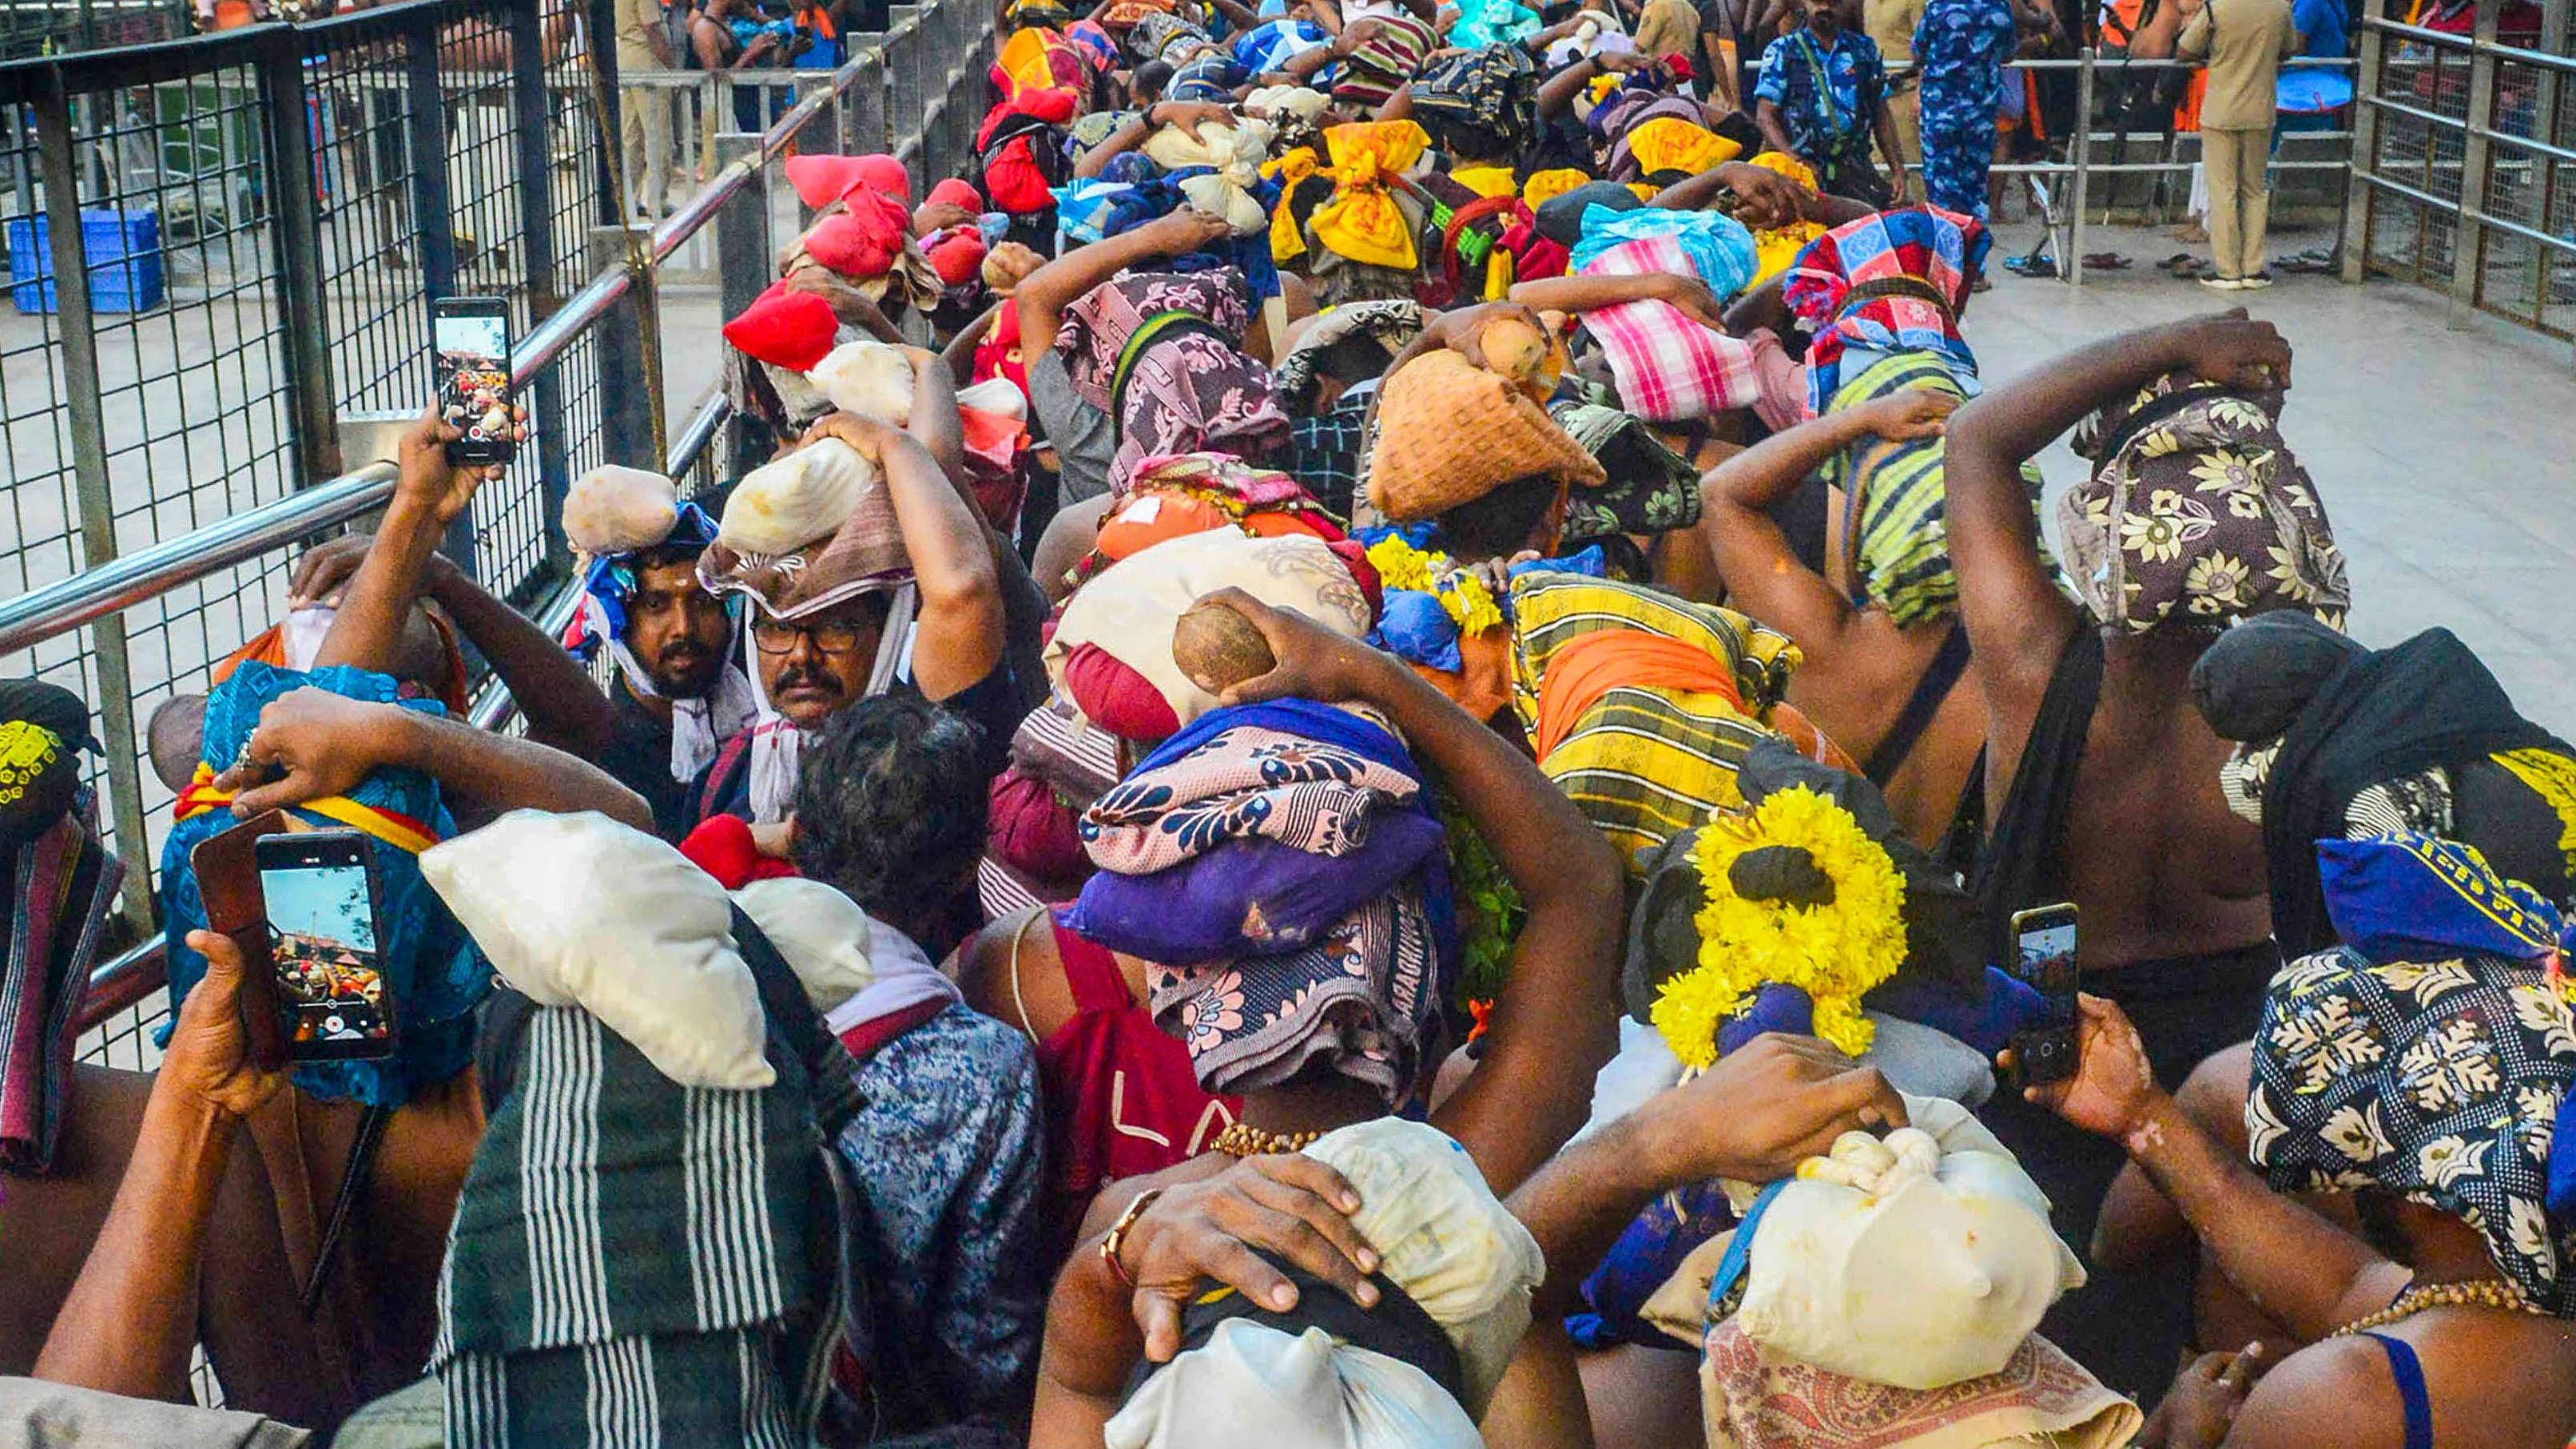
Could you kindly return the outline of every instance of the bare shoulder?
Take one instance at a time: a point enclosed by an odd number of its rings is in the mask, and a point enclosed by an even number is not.
[[[1031,907],[993,920],[967,941],[958,951],[957,982],[968,1004],[976,1010],[1040,1040],[1060,1018],[1065,994],[1052,931],[1044,929],[1044,907]]]
[[[2405,1441],[2403,1407],[2385,1349],[2377,1340],[2356,1335],[2324,1340],[2291,1354],[2256,1384],[2237,1415],[2226,1441],[2228,1449],[2403,1449]]]

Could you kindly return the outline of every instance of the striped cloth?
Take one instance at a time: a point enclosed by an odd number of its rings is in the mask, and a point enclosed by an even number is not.
[[[116,899],[125,867],[98,845],[83,818],[87,804],[25,841],[0,843],[0,893],[13,909],[4,954],[0,956],[0,1170],[42,1173],[49,1168],[59,1138],[76,1034],[72,1024],[85,998],[107,915]]]
[[[1642,860],[1674,835],[1704,822],[1712,810],[1742,803],[1734,777],[1745,755],[1761,740],[1785,735],[1810,757],[1851,769],[1848,759],[1781,699],[1801,655],[1787,638],[1733,611],[1686,602],[1644,586],[1568,574],[1533,571],[1513,580],[1516,701],[1525,727],[1538,731],[1542,688],[1551,666],[1571,644],[1606,631],[1635,631],[1692,646],[1733,677],[1733,690],[1670,688],[1647,680],[1606,688],[1582,708],[1539,767],[1611,841],[1634,877]]]
[[[1958,582],[1946,540],[1945,437],[1933,437],[1894,442],[1869,437],[1836,455],[1823,469],[1826,481],[1845,492],[1844,546],[1855,602],[1882,606],[1900,628],[1951,617],[1958,603]],[[1965,401],[1969,395],[1956,360],[1939,352],[1910,350],[1883,357],[1843,383],[1825,409],[1828,416],[1907,390],[1931,392]],[[2022,473],[2035,512],[2043,484],[2037,464],[2025,461]],[[2039,541],[2044,564],[2055,571],[2044,538]]]
[[[1608,357],[1623,409],[1651,422],[1685,422],[1750,405],[1760,396],[1760,376],[1750,345],[1705,327],[1665,301],[1643,300],[1590,311],[1581,319]],[[1586,274],[1698,276],[1680,238],[1662,235],[1625,242],[1602,253],[1583,269]]]
[[[685,1088],[660,1075],[638,1051],[579,1008],[533,1007],[519,1041],[514,1084],[490,1121],[461,1194],[438,1290],[439,1329],[429,1367],[445,1388],[449,1445],[711,1444],[799,1446],[810,1441],[829,1383],[828,1352],[839,1336],[810,1331],[840,1315],[818,1311],[838,1276],[812,1260],[808,1216],[833,1209],[813,1188],[819,1141],[805,1067],[774,1039],[768,1055],[779,1081],[759,1092]]]

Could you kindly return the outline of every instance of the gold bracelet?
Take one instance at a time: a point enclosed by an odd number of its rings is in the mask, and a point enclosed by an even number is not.
[[[1157,1186],[1140,1192],[1119,1215],[1101,1241],[1099,1251],[1101,1256],[1121,1283],[1132,1290],[1137,1282],[1123,1264],[1121,1256],[1127,1234],[1145,1211],[1165,1190]]]

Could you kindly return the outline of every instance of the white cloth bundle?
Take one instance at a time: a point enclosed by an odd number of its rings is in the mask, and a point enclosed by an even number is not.
[[[621,554],[660,545],[671,535],[677,515],[678,495],[672,479],[658,472],[618,465],[605,465],[586,472],[572,484],[565,497],[562,518],[565,535],[572,548],[594,557]]]
[[[1105,1449],[1425,1449],[1483,1449],[1475,1423],[1430,1377],[1408,1363],[1370,1351],[1341,1345],[1318,1327],[1296,1336],[1241,1318],[1220,1322],[1206,1345],[1181,1354],[1154,1374],[1106,1425]]]
[[[1182,179],[1181,190],[1191,207],[1225,218],[1236,236],[1251,236],[1268,230],[1270,215],[1251,191],[1261,181],[1260,170],[1275,132],[1267,122],[1246,118],[1231,124],[1211,122],[1201,124],[1195,135],[1177,125],[1166,125],[1142,145],[1147,157],[1167,171],[1188,167],[1213,167],[1214,172]]]
[[[1459,1354],[1468,1413],[1479,1418],[1530,1323],[1532,1293],[1545,1274],[1541,1249],[1525,1227],[1502,1206],[1463,1147],[1434,1128],[1396,1118],[1383,1118],[1330,1132],[1304,1150],[1344,1175],[1363,1200],[1352,1224],[1381,1257],[1381,1270],[1447,1332]]]
[[[2083,1268],[2049,1225],[2049,1201],[2011,1155],[1966,1109],[1945,1099],[1907,1096],[1910,1126],[1883,1139],[1847,1132],[1828,1157],[1802,1163],[1798,1179],[1780,1187],[1756,1225],[1737,1322],[1765,1351],[1851,1378],[1910,1389],[1931,1389],[1999,1372],[2061,1294],[2084,1283]],[[1750,1185],[1728,1183],[1741,1208],[1753,1200]]]
[[[839,439],[827,437],[753,470],[741,480],[727,502],[717,540],[741,555],[766,557],[790,553],[833,534],[855,512],[868,490],[881,484],[876,467]]]
[[[872,339],[840,343],[804,376],[837,410],[874,419],[899,429],[909,425],[916,375],[911,360],[897,347]]]
[[[765,1020],[754,979],[732,943],[729,898],[713,879],[669,844],[592,812],[565,815],[522,809],[421,853],[421,872],[504,980],[540,1006],[579,1006],[635,1047],[664,1075],[685,1086],[748,1090],[770,1086],[776,1074],[763,1055]]]

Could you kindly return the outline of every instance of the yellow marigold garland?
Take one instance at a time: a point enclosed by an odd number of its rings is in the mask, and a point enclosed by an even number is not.
[[[1391,534],[1368,546],[1366,554],[1385,589],[1427,593],[1437,598],[1463,634],[1473,635],[1502,622],[1501,611],[1481,578],[1460,568],[1444,552],[1420,550],[1399,535]]]
[[[1875,1030],[1861,1012],[1859,997],[1893,975],[1905,957],[1904,882],[1884,847],[1869,839],[1849,811],[1808,787],[1775,791],[1752,810],[1717,814],[1704,827],[1693,851],[1708,897],[1696,920],[1701,938],[1697,967],[1664,981],[1650,1015],[1657,1029],[1687,1067],[1704,1068],[1715,1062],[1718,1027],[1748,1006],[1757,988],[1774,982],[1799,987],[1813,1000],[1815,1033],[1854,1057],[1871,1046]],[[1728,869],[1745,851],[1774,844],[1802,847],[1835,886],[1835,901],[1822,907],[1743,899],[1729,885]]]

